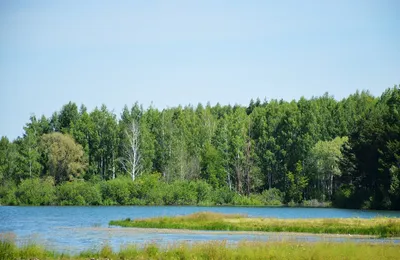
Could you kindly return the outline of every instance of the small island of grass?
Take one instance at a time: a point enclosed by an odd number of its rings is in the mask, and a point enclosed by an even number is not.
[[[335,219],[288,219],[266,218],[252,218],[239,214],[225,214],[209,212],[201,212],[183,216],[150,218],[130,220],[129,218],[124,220],[114,220],[109,222],[110,225],[124,227],[147,228],[172,229],[204,230],[221,231],[248,231],[271,232],[291,232],[304,233],[327,234],[340,234],[365,235],[383,237],[400,237],[400,219],[396,218],[384,218],[362,219],[357,218]]]

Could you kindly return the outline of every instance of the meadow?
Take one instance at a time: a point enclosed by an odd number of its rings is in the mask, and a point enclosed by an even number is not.
[[[17,246],[15,242],[4,239],[0,241],[0,259],[8,260],[15,259],[77,259],[81,260],[86,259],[216,259],[292,259],[290,260],[302,259],[400,259],[400,246],[393,244],[364,244],[347,242],[339,243],[328,243],[324,242],[312,243],[303,243],[286,241],[278,242],[255,242],[243,241],[235,245],[229,244],[224,241],[213,241],[197,243],[176,243],[164,246],[151,243],[144,246],[130,245],[123,246],[117,251],[113,251],[111,247],[106,245],[97,250],[93,250],[83,251],[77,254],[65,254],[49,250],[44,247],[34,243]]]
[[[225,214],[209,212],[200,212],[188,215],[171,217],[155,217],[155,218],[115,220],[109,222],[110,225],[125,227],[148,228],[188,229],[191,230],[208,230],[231,231],[250,231],[273,232],[293,232],[323,234],[341,234],[364,235],[383,237],[400,237],[400,219],[396,218],[375,218],[369,219],[351,218],[329,219],[331,218],[311,219],[289,219],[267,218],[251,218],[241,214]]]

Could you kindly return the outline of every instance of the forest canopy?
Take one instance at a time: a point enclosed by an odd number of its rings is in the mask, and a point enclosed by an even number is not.
[[[242,205],[269,205],[292,204],[313,205],[317,202],[330,202],[337,207],[385,209],[400,209],[400,91],[398,85],[386,90],[380,97],[374,97],[368,91],[357,92],[339,101],[328,95],[288,102],[281,100],[252,100],[248,106],[214,105],[181,106],[160,110],[151,106],[145,109],[137,103],[123,109],[118,116],[104,105],[91,111],[72,102],[64,105],[50,117],[31,116],[24,128],[24,135],[12,141],[3,135],[0,141],[0,204],[9,205],[217,205],[225,204]]]

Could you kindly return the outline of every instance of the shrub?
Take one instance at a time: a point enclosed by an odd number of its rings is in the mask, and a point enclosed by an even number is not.
[[[1,186],[0,187],[0,205],[19,205],[16,194],[17,192],[17,188],[15,184],[13,183],[6,183],[5,185]]]
[[[252,194],[249,195],[251,196],[246,196],[238,194],[235,194],[233,203],[234,205],[243,206],[259,206],[263,205],[263,202],[261,201],[259,196]]]
[[[264,190],[261,195],[262,199],[264,205],[273,205],[275,206],[282,205],[284,197],[284,195],[280,190],[275,188],[270,188],[272,189]]]
[[[27,179],[22,181],[17,190],[17,196],[21,204],[28,205],[48,205],[52,204],[55,199],[55,193],[54,180],[49,177],[43,180],[37,178]]]
[[[212,186],[206,182],[202,180],[198,180],[198,181],[193,182],[194,190],[196,191],[197,199],[197,204],[212,204]]]
[[[83,183],[74,181],[75,182],[65,182],[58,186],[58,200],[60,205],[67,205],[65,206],[72,205],[86,205],[85,199],[81,196],[81,192]]]
[[[333,203],[336,207],[351,208],[358,206],[362,203],[361,202],[356,196],[354,196],[355,191],[354,186],[347,185],[343,185],[334,193]]]
[[[91,183],[78,180],[80,181],[66,182],[62,183],[58,188],[58,200],[60,205],[101,205],[102,203],[100,189],[99,185],[95,185]]]
[[[222,187],[224,188],[221,188],[214,190],[214,197],[213,195],[214,203],[217,205],[222,205],[233,204],[235,195],[236,193],[228,188],[226,187]]]
[[[316,199],[312,199],[310,200],[305,200],[302,202],[302,206],[307,207],[330,207],[330,202],[320,202]]]
[[[118,177],[118,178],[104,182],[102,182],[100,186],[101,188],[101,192],[103,200],[106,201],[106,200],[111,201],[111,204],[115,204],[124,205],[129,204],[130,200],[130,185],[132,184],[132,180],[128,178],[124,177]]]
[[[197,193],[196,189],[195,184],[187,181],[175,181],[171,183],[162,185],[164,186],[163,191],[164,191],[162,196],[163,200],[163,203],[167,205],[193,205],[197,204]]]

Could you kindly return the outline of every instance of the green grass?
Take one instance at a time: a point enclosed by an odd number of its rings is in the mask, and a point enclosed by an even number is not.
[[[112,221],[108,222],[111,225],[126,227],[153,228],[187,229],[194,230],[246,231],[277,232],[297,232],[323,234],[349,234],[366,235],[384,237],[400,237],[400,219],[396,218],[384,218],[362,219],[356,218],[334,219],[287,219],[265,218],[249,218],[244,215],[240,215],[224,214],[208,212],[201,212],[189,215],[173,217],[164,217],[130,220],[131,219]]]
[[[48,251],[40,246],[32,244],[28,246],[17,247],[13,241],[0,240],[0,259],[6,260],[17,259],[76,259],[80,260],[87,259],[216,259],[288,259],[292,260],[301,259],[400,259],[400,246],[392,244],[368,244],[346,243],[310,243],[288,242],[241,242],[236,245],[230,245],[223,241],[204,242],[191,244],[185,243],[177,243],[161,247],[156,244],[148,244],[143,247],[138,247],[134,245],[126,246],[122,247],[118,252],[114,252],[111,247],[105,246],[99,250],[95,251],[85,251],[75,255],[65,255]]]

